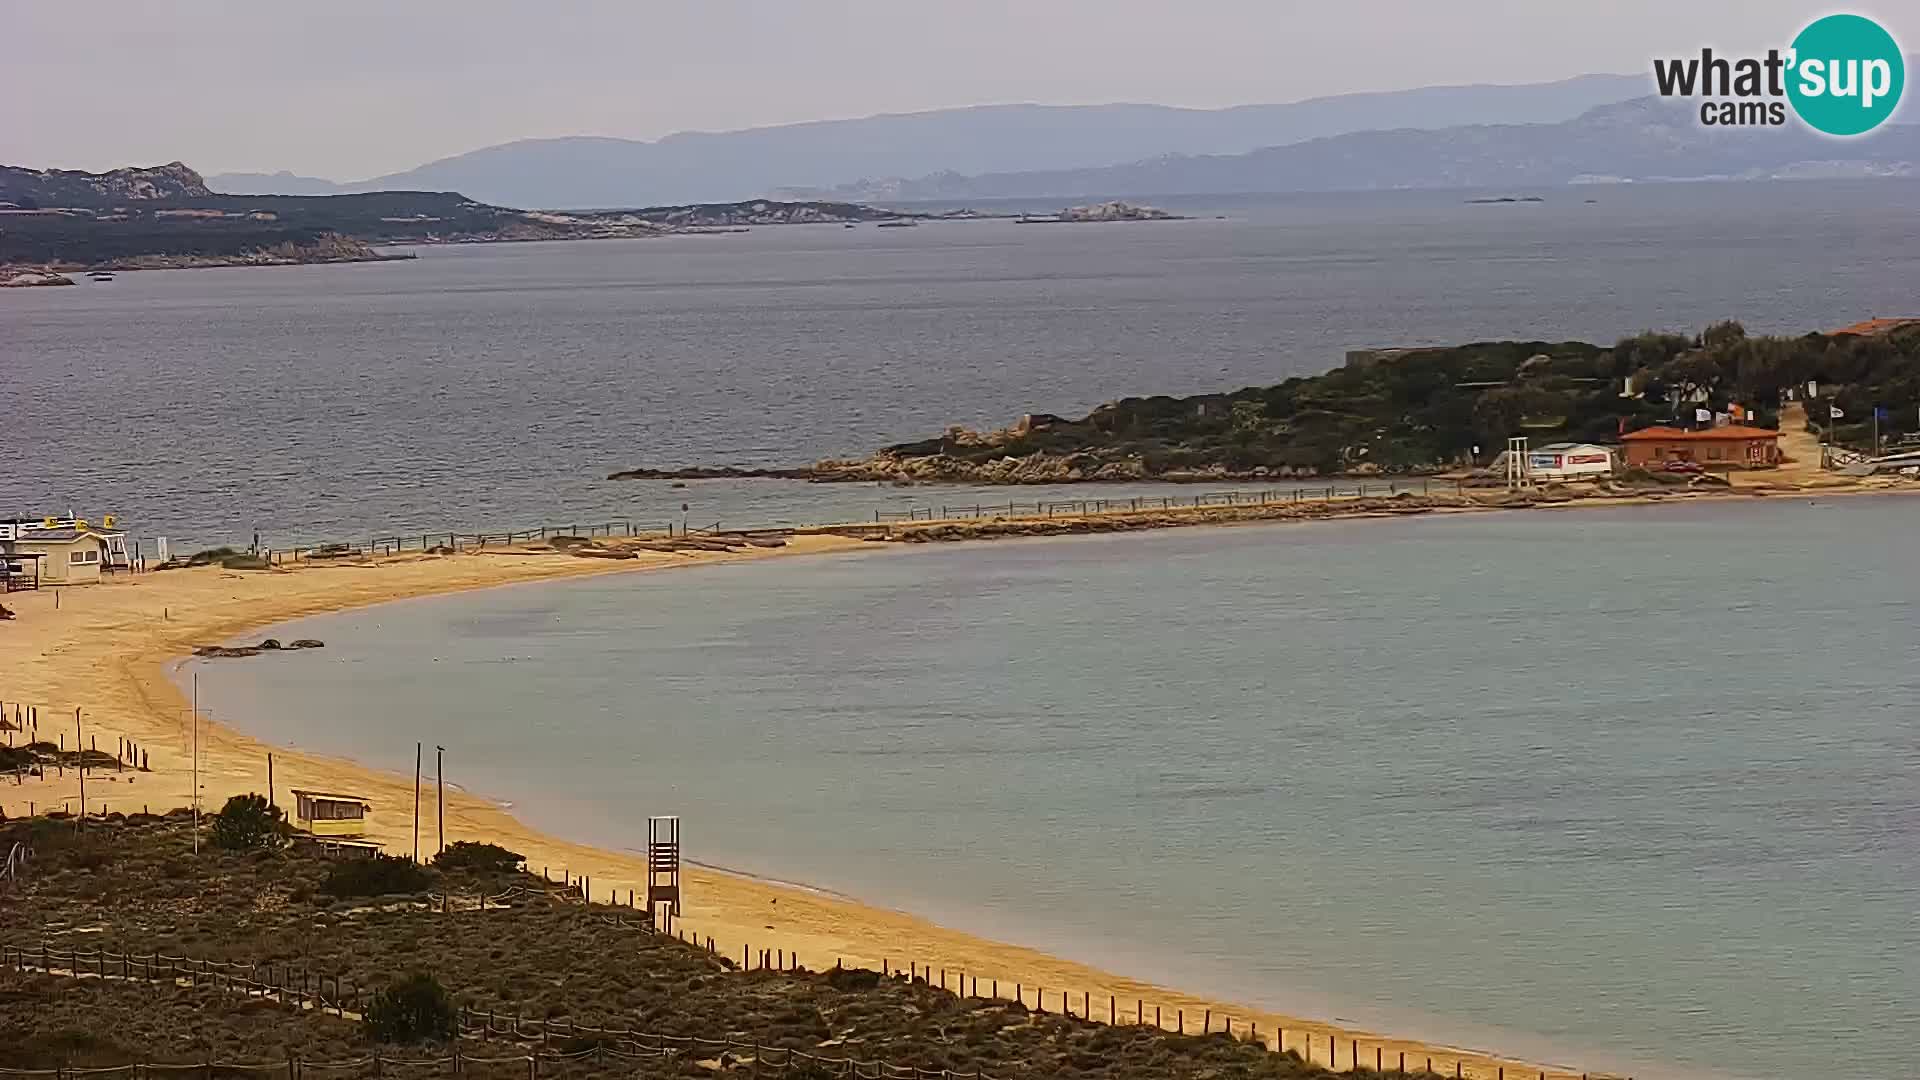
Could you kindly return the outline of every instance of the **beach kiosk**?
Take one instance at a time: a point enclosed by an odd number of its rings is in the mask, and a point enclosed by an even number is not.
[[[371,805],[360,796],[295,789],[291,793],[296,797],[295,822],[297,827],[316,836],[350,838],[364,836],[366,818]]]

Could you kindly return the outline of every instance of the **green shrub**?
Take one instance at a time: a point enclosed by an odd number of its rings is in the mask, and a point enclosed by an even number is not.
[[[483,874],[505,874],[519,871],[525,856],[494,844],[462,841],[453,844],[433,858],[433,866],[444,871],[462,871]]]
[[[246,850],[280,847],[286,828],[283,811],[269,804],[265,797],[256,793],[232,796],[212,820],[211,839],[216,846],[229,850]]]
[[[416,893],[425,890],[432,881],[432,874],[407,858],[376,853],[364,858],[344,858],[331,866],[320,886],[322,892],[337,898]]]
[[[368,1033],[376,1040],[392,1044],[411,1044],[425,1041],[444,1042],[456,1036],[456,1015],[452,1000],[446,989],[432,976],[424,973],[413,973],[398,983],[377,992],[366,1009],[364,1021]]]

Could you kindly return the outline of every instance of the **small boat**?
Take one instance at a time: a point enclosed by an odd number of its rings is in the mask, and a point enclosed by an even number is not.
[[[917,221],[913,219],[895,219],[877,223],[877,228],[893,228],[914,227],[918,225]]]
[[[101,272],[97,271],[88,273],[89,280],[97,282],[110,282],[115,280],[113,274],[106,272]]]
[[[852,229],[857,227],[855,223],[845,223],[842,228]]]

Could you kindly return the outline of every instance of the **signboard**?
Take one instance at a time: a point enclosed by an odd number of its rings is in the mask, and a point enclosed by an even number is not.
[[[1605,465],[1610,463],[1610,455],[1603,452],[1595,453],[1569,454],[1564,457],[1565,465],[1598,464]]]
[[[12,523],[0,523],[0,542],[11,542],[17,540],[17,526]]]
[[[1535,453],[1529,455],[1528,462],[1529,469],[1557,469],[1561,467],[1562,461],[1562,455],[1551,453]]]

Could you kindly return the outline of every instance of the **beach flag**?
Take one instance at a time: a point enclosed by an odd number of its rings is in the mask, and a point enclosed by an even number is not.
[[[1843,418],[1845,414],[1839,407],[1830,405],[1829,410],[1829,417],[1834,419]]]
[[[1695,413],[1695,420],[1702,423],[1711,422],[1713,415],[1710,410],[1702,408],[1696,408]]]
[[[1743,406],[1737,403],[1729,403],[1728,409],[1730,416],[1734,419],[1744,419],[1746,415]]]
[[[1888,408],[1876,406],[1874,410],[1874,418],[1877,420],[1885,420],[1890,418],[1890,414]]]

